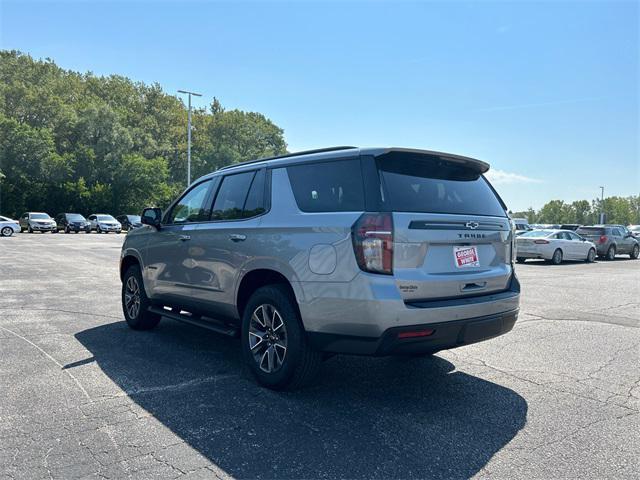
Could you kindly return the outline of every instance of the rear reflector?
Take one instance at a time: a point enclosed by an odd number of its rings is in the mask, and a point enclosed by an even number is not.
[[[540,240],[534,240],[534,243],[537,244],[549,244],[549,241],[547,240],[543,240],[544,239]]]
[[[433,334],[435,330],[430,329],[426,329],[424,330],[412,331],[402,332],[398,333],[397,338],[400,339],[423,337],[429,336]]]
[[[608,241],[608,237],[605,235],[601,235],[599,239],[599,243],[602,244],[606,243]]]

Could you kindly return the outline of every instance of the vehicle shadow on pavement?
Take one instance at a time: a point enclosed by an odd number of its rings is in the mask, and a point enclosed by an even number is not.
[[[231,476],[245,478],[468,478],[475,474],[525,426],[528,404],[520,395],[505,387],[455,370],[454,365],[439,357],[405,360],[390,358],[335,357],[325,362],[322,373],[314,386],[295,392],[282,393],[269,391],[256,385],[241,364],[238,341],[165,319],[153,332],[133,332],[122,321],[78,332],[75,336],[93,356],[102,371],[143,408],[198,452]]]

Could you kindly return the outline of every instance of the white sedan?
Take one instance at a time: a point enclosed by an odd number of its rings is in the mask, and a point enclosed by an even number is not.
[[[20,231],[19,221],[11,219],[7,217],[0,216],[0,236],[10,236]]]
[[[593,262],[596,257],[596,245],[572,231],[555,229],[553,230],[535,230],[522,234],[516,238],[516,258],[519,263],[523,263],[528,259],[544,259],[556,265],[562,263],[563,260],[582,260],[588,262]]]

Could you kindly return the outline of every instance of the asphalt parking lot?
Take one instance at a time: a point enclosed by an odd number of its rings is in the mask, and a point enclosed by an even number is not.
[[[237,341],[166,319],[152,332],[129,331],[120,310],[120,285],[117,269],[123,235],[20,234],[0,240],[0,478],[354,478],[640,478],[640,262],[623,259],[592,264],[572,263],[554,266],[535,261],[516,266],[523,288],[521,317],[514,330],[503,337],[422,359],[335,357],[327,361],[317,385],[299,392],[277,393],[259,388],[242,369]]]

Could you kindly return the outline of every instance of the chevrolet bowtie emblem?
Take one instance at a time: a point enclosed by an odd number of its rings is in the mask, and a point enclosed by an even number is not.
[[[470,221],[465,224],[466,229],[467,228],[472,229],[476,229],[479,227],[479,223],[474,221]]]

